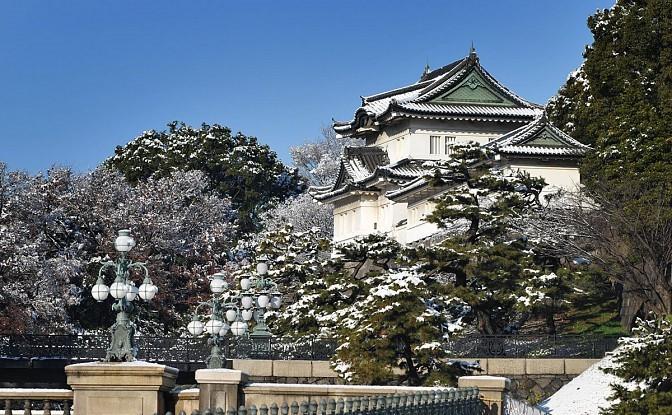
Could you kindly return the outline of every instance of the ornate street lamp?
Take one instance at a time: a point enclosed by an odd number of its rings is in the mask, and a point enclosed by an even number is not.
[[[277,288],[277,284],[267,277],[268,269],[266,257],[260,257],[257,266],[257,276],[248,277],[244,276],[240,281],[240,290],[232,290],[225,295],[221,294],[228,290],[228,285],[224,280],[224,275],[220,273],[213,275],[210,286],[213,295],[211,300],[198,305],[191,322],[187,326],[189,332],[195,336],[199,336],[205,331],[212,337],[209,341],[212,346],[210,355],[207,359],[208,368],[221,368],[224,360],[219,345],[220,340],[230,331],[234,336],[239,337],[249,335],[249,338],[267,340],[273,336],[265,322],[265,312],[269,309],[278,309],[282,303],[282,297]],[[198,309],[203,306],[211,307],[211,315],[205,324],[200,321],[198,315]],[[248,335],[248,329],[251,322],[255,323],[252,333]]]
[[[105,361],[134,361],[137,353],[137,349],[134,342],[134,336],[135,328],[129,317],[134,308],[132,303],[138,296],[145,301],[151,300],[159,290],[152,282],[144,263],[133,262],[125,256],[136,245],[135,241],[130,235],[130,230],[118,230],[118,235],[115,241],[115,248],[121,256],[115,261],[110,261],[103,263],[99,271],[98,278],[91,291],[93,298],[99,302],[104,301],[110,294],[116,300],[111,309],[117,312],[116,321],[109,329],[111,333],[111,342],[106,354]],[[138,288],[132,280],[130,271],[134,269],[144,270],[144,280]],[[109,268],[115,268],[115,279],[109,287],[105,284],[103,272]]]
[[[191,321],[187,326],[188,331],[194,336],[200,336],[205,330],[210,336],[208,343],[212,346],[210,355],[206,360],[208,369],[223,368],[224,358],[221,351],[220,342],[230,328],[222,316],[224,301],[221,294],[228,290],[228,283],[224,280],[225,274],[218,272],[211,277],[210,288],[213,297],[208,301],[198,303]],[[198,312],[201,307],[209,307],[211,311],[208,321],[204,324],[198,319]]]

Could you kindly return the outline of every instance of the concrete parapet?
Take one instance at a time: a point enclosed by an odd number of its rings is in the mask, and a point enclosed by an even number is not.
[[[268,377],[273,376],[273,360],[260,360],[238,359],[233,359],[232,364],[232,368],[236,370],[240,370],[250,376]]]
[[[182,411],[188,414],[190,414],[194,411],[199,409],[199,393],[200,393],[198,388],[191,388],[178,391],[173,393],[174,406],[175,410],[174,413],[178,414]]]
[[[312,365],[310,360],[273,360],[273,376],[278,377],[311,377],[312,369]]]
[[[565,374],[572,375],[577,375],[581,373],[594,364],[600,361],[600,359],[565,359]]]
[[[247,381],[247,375],[240,370],[222,369],[201,369],[196,371],[195,378],[199,386],[199,402],[200,408],[237,408],[242,404],[243,400],[241,393],[241,385]]]
[[[120,415],[149,415],[166,412],[166,400],[164,394],[170,391],[174,387],[177,376],[179,370],[163,365],[137,361],[120,363],[102,362],[75,364],[65,367],[67,381],[73,392],[73,404],[77,413],[89,415],[100,415],[112,413]]]
[[[333,378],[338,377],[338,374],[332,369],[329,361],[312,361],[311,365],[311,377],[316,378]]]
[[[486,407],[486,415],[500,415],[504,414],[503,408],[505,395],[510,389],[510,380],[504,377],[490,376],[466,376],[458,378],[458,388],[477,387],[484,403]]]
[[[561,375],[565,373],[565,359],[525,359],[525,374],[534,375]],[[510,373],[513,374],[518,374],[516,373]]]
[[[526,359],[516,359],[512,358],[510,359],[499,358],[495,359],[487,359],[487,374],[492,375],[518,375],[526,373]]]

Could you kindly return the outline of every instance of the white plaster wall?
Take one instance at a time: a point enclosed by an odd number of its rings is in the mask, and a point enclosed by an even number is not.
[[[580,183],[580,173],[578,167],[545,166],[541,165],[536,166],[511,164],[509,168],[514,171],[522,171],[528,173],[533,177],[540,177],[544,179],[548,186],[544,190],[544,192],[548,192],[560,189],[571,191],[575,191]]]
[[[334,202],[334,242],[342,242],[356,236],[369,234],[376,231],[375,227],[378,220],[378,208],[377,195],[373,194],[364,194],[360,195],[356,195],[341,199]]]
[[[517,128],[520,124],[509,123],[485,122],[475,123],[463,121],[416,120],[412,120],[389,131],[382,131],[376,139],[375,145],[385,149],[388,153],[391,163],[407,158],[430,159],[442,160],[450,158],[450,155],[445,153],[445,137],[455,137],[455,144],[463,144],[473,141],[483,145],[507,132]],[[430,154],[430,136],[440,136],[439,154]]]
[[[409,219],[405,237],[407,244],[427,237],[437,232],[439,227],[435,224],[426,221],[426,217],[434,211],[435,203],[426,199],[407,206]]]

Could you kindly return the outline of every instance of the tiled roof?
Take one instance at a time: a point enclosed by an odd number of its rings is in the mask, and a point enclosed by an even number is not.
[[[313,187],[309,188],[309,192],[316,200],[323,201],[342,194],[355,190],[365,190],[379,179],[382,178],[402,184],[422,177],[432,172],[432,168],[425,165],[425,160],[404,159],[392,164],[378,165],[370,171],[370,166],[366,166],[358,157],[348,157],[346,155],[342,158],[341,165],[341,170],[338,178],[332,186]],[[371,149],[376,147],[358,147]]]
[[[536,108],[487,106],[479,105],[447,105],[432,103],[401,103],[396,105],[401,108],[411,111],[422,112],[436,114],[453,114],[476,115],[484,115],[508,117],[521,117],[532,118],[541,114],[542,110]]]
[[[425,116],[432,118],[515,121],[529,122],[541,113],[541,106],[523,99],[501,84],[482,67],[474,51],[467,57],[456,61],[439,69],[424,74],[419,82],[403,87],[370,96],[362,97],[362,104],[355,113],[354,119],[342,122],[335,121],[333,126],[335,131],[342,136],[354,136],[361,137],[378,130],[379,126],[395,118]],[[466,104],[458,102],[430,102],[455,87],[464,83],[472,73],[477,73],[485,85],[509,101],[504,105],[491,105],[480,101],[472,104]]]
[[[486,144],[486,147],[490,148],[499,153],[508,154],[575,157],[584,155],[591,148],[579,142],[556,127],[551,124],[544,112],[532,122],[508,133]]]

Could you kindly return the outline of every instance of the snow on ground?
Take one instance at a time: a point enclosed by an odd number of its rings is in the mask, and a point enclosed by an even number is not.
[[[552,396],[538,405],[539,408],[548,411],[549,415],[595,415],[599,414],[600,408],[605,408],[610,406],[609,397],[612,393],[610,386],[611,383],[621,382],[621,380],[615,376],[605,373],[601,368],[611,367],[614,365],[611,354],[593,365],[560,389]]]

